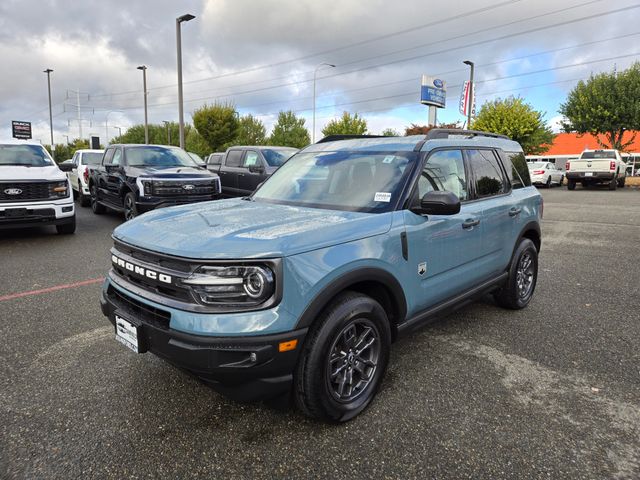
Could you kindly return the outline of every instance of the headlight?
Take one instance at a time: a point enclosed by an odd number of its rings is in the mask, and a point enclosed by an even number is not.
[[[227,306],[234,305],[255,306],[264,303],[274,295],[275,289],[275,281],[273,272],[268,267],[256,266],[201,266],[189,277],[181,282],[188,286],[202,303],[209,305],[222,305]]]
[[[51,184],[50,188],[52,197],[56,197],[63,198],[69,196],[68,181],[61,181],[63,182],[58,182]]]
[[[140,196],[152,196],[153,194],[153,184],[151,180],[144,180],[140,177],[136,179],[136,182]]]

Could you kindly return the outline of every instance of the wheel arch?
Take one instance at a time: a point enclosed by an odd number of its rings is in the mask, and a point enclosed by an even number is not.
[[[407,308],[406,299],[401,284],[390,272],[377,268],[362,268],[344,274],[334,280],[319,293],[306,308],[299,320],[296,328],[309,328],[321,314],[324,309],[341,293],[347,291],[354,291],[369,296],[379,303],[388,315],[393,341],[397,336],[397,327],[406,317]]]

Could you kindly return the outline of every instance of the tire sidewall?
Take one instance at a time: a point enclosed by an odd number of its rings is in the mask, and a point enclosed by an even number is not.
[[[329,309],[323,322],[320,326],[312,348],[308,351],[306,361],[307,367],[306,372],[313,372],[303,379],[306,388],[318,397],[319,402],[326,418],[336,422],[342,422],[352,419],[366,408],[374,398],[384,377],[389,358],[391,338],[389,324],[386,313],[379,303],[369,297],[362,295],[356,295],[334,309]],[[326,363],[333,343],[337,336],[349,323],[359,318],[366,318],[374,324],[380,340],[380,352],[375,377],[360,396],[348,403],[340,402],[334,398],[328,387]]]
[[[529,304],[534,294],[537,283],[538,271],[538,256],[536,248],[533,242],[529,239],[523,239],[514,253],[513,260],[510,270],[509,281],[510,282],[509,289],[515,296],[515,302],[518,308],[524,308]],[[530,253],[534,266],[534,274],[533,283],[530,292],[526,298],[520,298],[517,287],[517,268],[523,255],[528,252]]]

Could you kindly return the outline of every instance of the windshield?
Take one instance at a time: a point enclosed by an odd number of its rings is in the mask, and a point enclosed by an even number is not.
[[[37,167],[52,166],[53,162],[43,147],[38,145],[0,145],[0,166],[20,166]]]
[[[293,154],[298,151],[295,149],[263,149],[262,152],[265,159],[268,165],[274,167],[278,167],[285,163]]]
[[[187,167],[193,167],[198,166],[187,152],[178,148],[171,148],[156,146],[142,146],[138,147],[126,147],[126,156],[129,166],[138,167],[176,167],[180,166]]]
[[[201,164],[205,163],[203,159],[197,154],[192,152],[188,152],[188,154],[197,164]]]
[[[545,162],[533,162],[528,164],[529,169],[544,169],[547,163]]]
[[[324,152],[304,153],[295,155],[274,173],[253,195],[252,200],[291,205],[338,210],[373,212],[377,213],[391,210],[399,198],[409,173],[419,154],[412,152]]]
[[[103,153],[101,152],[86,152],[82,154],[82,163],[85,165],[100,165],[103,157]]]
[[[615,151],[586,151],[581,154],[581,159],[616,159]]]

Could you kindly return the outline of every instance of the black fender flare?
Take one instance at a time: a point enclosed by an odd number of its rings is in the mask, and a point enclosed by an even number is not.
[[[343,274],[333,281],[314,297],[298,320],[295,329],[307,328],[313,323],[330,301],[340,293],[361,282],[374,282],[382,285],[389,293],[395,318],[391,323],[391,328],[405,320],[407,309],[406,300],[403,289],[399,281],[392,274],[385,270],[373,267],[366,267],[353,270]]]
[[[536,232],[539,242],[535,245],[539,254],[541,247],[542,239],[541,234],[541,230],[539,222],[535,221],[531,221],[524,225],[519,234],[516,242],[513,248],[511,257],[506,271],[510,271],[511,264],[515,251],[523,238],[528,238],[525,233],[532,230]]]

